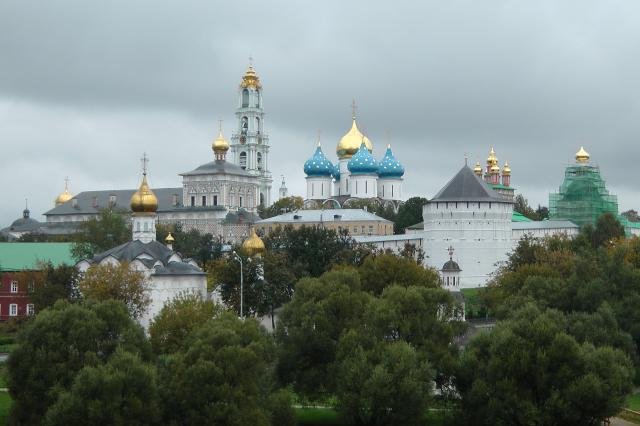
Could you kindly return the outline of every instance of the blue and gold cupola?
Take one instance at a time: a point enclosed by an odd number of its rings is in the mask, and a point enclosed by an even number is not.
[[[351,174],[376,174],[378,171],[378,163],[369,150],[364,140],[355,154],[351,158],[347,164],[348,169]]]
[[[304,164],[304,173],[310,177],[314,176],[321,177],[330,177],[334,172],[334,167],[330,160],[326,157],[321,148],[320,144],[319,142],[316,150],[312,157],[307,160]]]
[[[403,176],[405,171],[402,165],[395,157],[391,149],[390,145],[388,144],[386,152],[384,156],[380,162],[378,168],[378,174],[380,178],[385,178],[390,177],[395,178],[399,178]]]

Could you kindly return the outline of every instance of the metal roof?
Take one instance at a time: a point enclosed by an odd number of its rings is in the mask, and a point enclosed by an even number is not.
[[[51,262],[54,266],[58,266],[62,264],[74,265],[75,261],[71,254],[72,243],[23,243],[16,242],[12,243],[0,243],[0,271],[38,270],[38,262]]]
[[[250,174],[239,166],[225,160],[214,160],[214,161],[204,164],[189,172],[181,173],[181,176],[197,175],[220,174],[225,174],[245,176],[250,176]]]
[[[480,201],[509,203],[492,189],[482,180],[465,164],[458,172],[429,202],[466,201]]]
[[[85,191],[76,195],[70,200],[44,213],[45,216],[52,215],[95,214],[99,213],[101,209],[112,207],[130,211],[130,202],[131,196],[138,190],[137,189],[111,190]],[[152,189],[158,200],[158,211],[170,211],[182,207],[182,201],[183,187],[177,188],[154,188]],[[178,206],[173,205],[174,194],[177,197]],[[111,196],[115,196],[115,204],[110,203]],[[73,200],[77,200],[75,208]]]
[[[551,229],[577,229],[580,227],[572,222],[568,220],[545,220],[541,221],[516,222],[512,222],[512,230],[524,230]]]
[[[286,213],[262,220],[256,222],[256,225],[275,223],[308,223],[352,221],[379,221],[388,223],[392,222],[362,209],[311,209],[309,210],[300,210]]]

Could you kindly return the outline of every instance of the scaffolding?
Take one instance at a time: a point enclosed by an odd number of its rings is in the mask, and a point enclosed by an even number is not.
[[[601,176],[599,168],[595,165],[589,164],[576,164],[568,166],[565,170],[565,178],[557,193],[549,194],[549,217],[556,219],[567,219],[580,226],[590,223],[594,224],[599,216],[610,211],[616,218],[618,214],[618,206],[617,197],[609,193]]]

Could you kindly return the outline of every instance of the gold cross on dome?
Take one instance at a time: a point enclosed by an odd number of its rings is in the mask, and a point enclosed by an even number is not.
[[[146,153],[147,152],[143,153],[143,158],[142,156],[141,161],[143,173],[145,176],[147,173],[147,168],[149,160]]]
[[[357,108],[355,99],[353,99],[352,102],[351,106],[352,110],[352,118],[355,119],[356,117],[356,112]]]

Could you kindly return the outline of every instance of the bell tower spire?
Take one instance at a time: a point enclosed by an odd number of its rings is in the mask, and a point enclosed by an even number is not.
[[[260,183],[259,193],[256,198],[256,205],[262,204],[266,207],[271,204],[272,175],[270,170],[269,153],[270,147],[268,134],[264,130],[264,115],[262,96],[262,84],[258,75],[253,66],[253,59],[250,57],[250,63],[241,80],[238,91],[238,105],[236,110],[237,126],[232,136],[229,152],[231,161],[252,175],[257,176]]]

